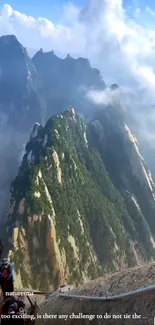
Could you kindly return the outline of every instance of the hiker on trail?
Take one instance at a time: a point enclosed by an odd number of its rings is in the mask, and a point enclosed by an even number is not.
[[[24,318],[21,317],[17,318],[16,319],[14,315],[23,316],[21,315],[25,314],[25,305],[23,301],[16,297],[13,296],[5,300],[4,304],[2,305],[1,314],[1,325],[6,325],[11,323],[11,325],[24,325],[25,323]],[[9,315],[9,318],[3,318],[3,315]]]
[[[14,290],[14,283],[13,274],[13,265],[10,263],[9,262],[7,258],[4,258],[0,267],[0,283],[3,294],[3,298],[5,301],[5,298],[10,297],[7,295],[6,297],[6,292],[13,292]]]

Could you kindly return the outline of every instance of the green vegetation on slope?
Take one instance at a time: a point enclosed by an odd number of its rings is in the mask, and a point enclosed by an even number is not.
[[[150,239],[150,228],[153,235],[155,234],[155,223],[154,219],[155,213],[155,201],[152,194],[149,190],[149,186],[145,186],[143,182],[139,180],[133,172],[130,161],[130,156],[132,152],[133,143],[127,138],[126,140],[125,135],[124,120],[122,114],[113,107],[109,107],[109,110],[98,112],[96,119],[101,123],[103,129],[102,130],[106,135],[106,142],[102,141],[102,138],[99,138],[99,135],[94,123],[90,123],[89,128],[89,140],[97,149],[103,159],[110,178],[115,186],[119,191],[122,197],[128,213],[128,217],[124,219],[125,228],[126,228],[130,236],[136,243],[136,246],[146,261],[147,259],[155,256],[154,248]],[[114,119],[110,119],[112,115]],[[148,171],[145,165],[144,165],[147,171]],[[136,200],[137,206],[135,203]]]
[[[33,287],[42,288],[48,287],[52,281],[56,287],[59,283],[59,273],[55,275],[47,260],[47,235],[49,224],[48,219],[49,214],[56,224],[57,241],[61,252],[65,250],[67,263],[71,282],[78,283],[82,281],[84,273],[87,277],[95,278],[107,269],[113,270],[118,266],[133,266],[136,262],[131,246],[131,240],[135,243],[137,252],[144,258],[150,258],[154,252],[150,238],[150,232],[143,215],[137,212],[130,197],[125,197],[126,185],[120,180],[124,178],[123,171],[120,178],[119,165],[128,168],[128,161],[123,152],[119,152],[119,161],[115,159],[118,155],[115,149],[112,157],[110,148],[103,152],[93,128],[87,128],[83,121],[71,109],[60,115],[52,117],[45,126],[38,129],[38,135],[27,144],[24,158],[18,174],[12,185],[12,197],[15,202],[13,213],[9,216],[8,223],[11,228],[17,219],[26,231],[32,276],[30,282]],[[41,216],[41,223],[35,222],[30,229],[27,217],[32,215]],[[78,251],[78,259],[76,259],[74,250],[68,239],[69,234],[73,237]],[[47,266],[49,270],[43,280],[44,268],[35,277],[39,264]],[[25,199],[24,212],[19,212],[19,205],[22,199]],[[37,250],[33,242],[34,235],[38,238],[40,246]],[[115,181],[119,176],[120,188]],[[20,265],[16,262],[16,268],[20,269]],[[109,167],[106,171],[104,161]],[[23,258],[20,254],[20,260],[22,264]],[[40,197],[34,195],[40,192]],[[114,184],[114,186],[109,176],[110,174]]]

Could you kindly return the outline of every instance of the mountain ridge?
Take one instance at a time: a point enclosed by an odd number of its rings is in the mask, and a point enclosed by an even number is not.
[[[104,82],[99,70],[95,68],[92,68],[88,59],[80,57],[76,59],[71,57],[69,54],[63,59],[55,55],[54,51],[48,52],[44,52],[40,50],[33,56],[32,61],[42,80],[44,85],[47,101],[47,118],[50,118],[51,114],[51,107],[53,107],[53,115],[60,113],[65,110],[71,105],[78,108],[78,113],[83,114],[86,119],[92,115],[95,110],[95,106],[86,96],[87,91],[93,89],[93,90],[97,89],[104,90],[106,86],[105,82]]]
[[[9,249],[10,258],[15,262],[15,270],[22,278],[24,285],[39,289],[46,288],[52,283],[54,290],[66,279],[72,283],[84,282],[91,278],[97,277],[105,272],[135,265],[144,261],[153,260],[155,255],[154,231],[155,227],[150,211],[151,228],[144,212],[138,204],[136,195],[132,192],[128,193],[128,205],[127,198],[122,193],[120,188],[114,184],[113,178],[104,161],[108,153],[103,158],[100,148],[100,142],[94,135],[92,128],[93,121],[86,125],[82,119],[75,113],[74,109],[69,109],[61,114],[54,116],[48,120],[45,126],[35,125],[29,141],[26,146],[26,151],[18,175],[12,184],[10,206],[10,211],[7,216],[5,225],[10,242]],[[115,127],[119,134],[120,123],[123,123],[122,117],[117,111],[116,116],[118,120],[109,131],[112,135]],[[38,263],[42,265],[47,276],[42,283],[42,272],[36,278],[36,271]],[[110,113],[110,108],[98,113],[103,127],[105,127],[105,117]],[[124,143],[119,143],[120,154],[124,153]],[[105,142],[112,144],[104,132]],[[115,150],[112,162],[119,156]],[[130,174],[126,174],[129,182],[132,172],[132,168]],[[155,212],[154,197],[152,197],[152,205]],[[28,273],[23,269],[23,265],[27,266]],[[149,202],[150,198],[146,196],[144,201]],[[44,234],[42,237],[40,230],[44,228]],[[100,113],[104,116],[103,122]],[[128,134],[128,142],[131,140]],[[128,155],[128,163],[131,164]],[[140,222],[139,230],[137,222]],[[106,121],[107,129],[109,123]],[[96,142],[94,146],[93,138]]]
[[[39,111],[39,106],[41,110],[42,104],[39,93],[41,90],[41,81],[39,80],[39,76],[32,62],[26,49],[19,43],[17,39],[13,34],[9,36],[4,36],[0,37],[0,65],[1,69],[0,88],[0,95],[1,113],[6,114],[8,121],[11,126],[16,126],[19,132],[22,130],[29,131],[33,124],[37,121],[42,122],[41,111]],[[8,106],[7,112],[5,109],[6,105]]]

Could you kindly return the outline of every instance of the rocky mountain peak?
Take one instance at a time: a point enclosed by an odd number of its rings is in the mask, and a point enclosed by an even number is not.
[[[41,91],[42,85],[38,74],[33,64],[27,51],[17,39],[14,35],[9,35],[0,37],[0,109],[7,117],[8,123],[11,127],[15,125],[17,130],[29,130],[38,118],[41,122],[41,113],[42,106]]]
[[[53,50],[52,51],[44,52],[42,48],[40,50],[36,52],[32,59],[34,63],[35,66],[35,63],[39,63],[37,64],[44,62],[46,61],[44,60],[48,60],[47,63],[51,63],[51,60],[55,59],[53,58],[58,59],[58,58],[55,54]]]
[[[113,84],[110,86],[111,90],[115,90],[120,88],[119,87],[116,83],[114,84]]]
[[[67,110],[73,115],[71,116],[75,116],[76,115],[75,108],[74,109],[71,105],[70,108]]]
[[[12,60],[16,60],[23,57],[27,54],[27,51],[25,47],[17,40],[16,36],[12,35],[7,35],[5,36],[1,36],[0,39],[0,60],[4,62],[9,59]]]
[[[47,101],[48,117],[49,119],[51,115],[51,106],[53,109],[53,115],[61,112],[69,107],[70,103],[77,108],[79,113],[86,112],[84,114],[87,119],[88,110],[90,116],[95,110],[95,104],[91,103],[86,96],[86,92],[91,89],[99,89],[103,90],[106,87],[99,70],[91,67],[89,60],[85,58],[79,58],[75,59],[68,54],[66,58],[62,59],[55,55],[53,51],[49,52],[43,53],[39,51],[34,56],[32,60],[43,82]]]
[[[38,132],[41,127],[40,123],[35,123],[32,130],[30,134],[30,141],[34,139],[38,134]]]

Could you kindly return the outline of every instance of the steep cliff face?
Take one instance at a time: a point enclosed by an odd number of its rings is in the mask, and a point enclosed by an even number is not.
[[[56,56],[53,51],[44,53],[42,50],[39,50],[32,59],[34,65],[39,74],[44,85],[45,97],[46,97],[48,110],[47,109],[48,118],[51,117],[51,114],[57,114],[67,109],[71,105],[78,108],[78,112],[85,116],[85,118],[90,117],[96,108],[94,104],[89,102],[86,96],[86,92],[89,90],[94,89],[102,90],[106,87],[99,70],[91,67],[91,66],[87,58],[81,58],[75,59],[68,55],[64,60]]]
[[[41,96],[42,85],[38,74],[32,62],[26,49],[18,41],[14,35],[9,35],[0,37],[0,114],[4,117],[7,122],[7,126],[16,127],[18,131],[27,131],[31,129],[32,125],[37,121],[42,122],[42,117],[44,106],[43,98]]]
[[[155,257],[155,246],[154,239],[155,223],[153,217],[155,211],[154,202],[154,185],[143,160],[139,153],[137,143],[135,139],[121,117],[120,113],[110,110],[99,113],[88,126],[75,113],[73,108],[48,120],[44,128],[36,123],[26,147],[26,151],[18,175],[12,184],[11,190],[10,209],[6,219],[6,229],[9,240],[9,254],[15,265],[15,270],[23,286],[43,289],[51,287],[56,288],[65,281],[77,284],[98,276],[108,270],[115,270],[134,265],[143,260],[149,260]],[[147,207],[148,215],[144,211],[145,203]]]
[[[3,208],[10,186],[11,182],[15,176],[21,159],[22,151],[22,145],[26,143],[28,139],[28,135],[33,125],[36,121],[40,122],[44,122],[45,112],[46,107],[43,95],[41,82],[38,74],[26,50],[18,41],[15,36],[10,35],[0,37],[0,158],[0,198],[1,196],[0,205],[0,223]]]
[[[152,246],[155,247],[154,237],[155,233],[155,225],[154,221],[155,211],[155,186],[150,171],[149,171],[143,158],[140,153],[138,146],[138,142],[136,138],[124,121],[122,113],[117,109],[112,106],[104,110],[99,111],[89,125],[89,132],[92,142],[98,149],[111,179],[123,198],[130,218],[127,226],[131,239],[137,242],[135,247],[139,246],[144,247],[145,242],[145,256],[151,256]],[[153,236],[150,233],[150,228]],[[150,242],[152,243],[150,247]]]

